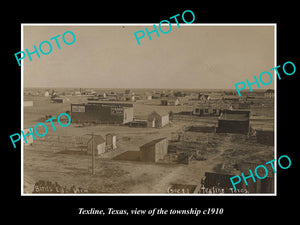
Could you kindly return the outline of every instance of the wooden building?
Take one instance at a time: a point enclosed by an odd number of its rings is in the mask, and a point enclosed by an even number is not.
[[[148,121],[148,127],[159,128],[159,127],[163,127],[168,124],[169,124],[169,114],[168,112],[160,111],[153,111],[152,113],[148,115],[147,123]]]
[[[87,122],[92,123],[115,124],[125,124],[133,121],[133,104],[116,103],[90,102],[86,104],[71,104],[71,118],[73,123],[82,123]]]
[[[166,106],[175,106],[179,105],[179,99],[177,98],[173,98],[167,99],[169,98],[165,98],[161,100],[161,105]]]
[[[166,154],[167,156],[168,150],[168,141],[166,137],[162,138],[156,139],[152,141],[141,146],[140,147],[140,160],[146,162],[158,162],[158,161],[163,159]]]
[[[233,133],[248,134],[250,127],[250,111],[244,111],[228,110],[224,110],[221,114],[218,120],[218,125],[216,129],[217,134],[218,133]]]

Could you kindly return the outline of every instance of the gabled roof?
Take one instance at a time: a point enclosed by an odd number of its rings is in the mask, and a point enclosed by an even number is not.
[[[167,138],[165,137],[163,138],[161,138],[153,140],[141,146],[140,147],[140,148],[153,146],[154,145],[163,140]]]
[[[170,112],[165,109],[157,109],[153,111],[148,115],[152,115],[151,114],[155,113],[161,116],[164,116],[170,114],[168,113]]]

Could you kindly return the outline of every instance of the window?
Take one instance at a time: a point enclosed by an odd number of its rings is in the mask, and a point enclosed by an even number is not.
[[[208,113],[208,109],[205,109],[204,112],[207,113]]]

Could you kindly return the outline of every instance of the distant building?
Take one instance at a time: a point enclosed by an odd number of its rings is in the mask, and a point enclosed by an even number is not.
[[[105,142],[104,138],[100,135],[96,135],[92,138],[91,136],[91,138],[87,143],[88,146],[87,151],[88,154],[91,155],[93,150],[91,149],[94,149],[94,153],[95,155],[99,155],[105,153]]]
[[[216,130],[217,133],[233,133],[248,134],[250,127],[250,111],[238,111],[224,110],[221,114],[218,120],[218,126]]]
[[[191,100],[198,100],[199,98],[199,93],[191,93],[190,96]]]
[[[199,94],[198,96],[198,100],[203,101],[201,102],[206,102],[208,100],[209,96],[210,95]]]
[[[237,102],[239,102],[241,98],[239,96],[233,95],[225,95],[223,98],[224,101]]]
[[[89,96],[87,100],[90,101],[98,101],[100,99],[99,96],[90,96],[90,98]]]
[[[54,103],[64,103],[64,99],[62,98],[51,98],[51,102]]]
[[[147,118],[148,123],[148,127],[159,128],[159,127],[163,127],[169,123],[169,114],[168,112],[160,111],[153,111],[152,113],[148,115],[148,120]]]
[[[172,98],[170,99],[162,99],[161,101],[161,105],[166,106],[175,106],[179,105],[179,99],[177,98]]]
[[[160,99],[161,97],[161,93],[155,93],[152,95],[152,99]]]
[[[118,99],[118,95],[114,93],[110,93],[112,94],[106,94],[106,98],[111,101],[117,101]]]
[[[148,92],[147,91],[144,95],[146,100],[152,100],[152,94]]]
[[[204,116],[218,116],[220,115],[222,110],[229,109],[231,105],[227,103],[220,103],[214,102],[215,103],[210,103],[206,102],[208,103],[198,103],[198,105],[193,108],[193,112],[192,113],[193,115]]]
[[[167,156],[168,150],[168,140],[165,138],[161,138],[152,141],[141,146],[140,147],[140,160],[146,162],[158,162],[158,161],[163,159],[166,154]]]
[[[125,89],[125,94],[131,94],[133,92],[129,89],[127,89],[126,91]]]
[[[87,122],[91,123],[118,124],[125,124],[133,121],[133,104],[115,103],[106,103],[90,102],[86,104],[71,104],[71,118],[72,122],[77,123],[82,123]]]
[[[274,90],[272,89],[268,89],[264,94],[265,97],[267,98],[274,99]]]
[[[75,91],[75,95],[77,96],[81,96],[81,92],[79,91]]]
[[[193,115],[204,116],[219,116],[221,111],[220,107],[216,104],[215,104],[201,103],[203,104],[198,104],[198,105],[194,107],[193,111]]]

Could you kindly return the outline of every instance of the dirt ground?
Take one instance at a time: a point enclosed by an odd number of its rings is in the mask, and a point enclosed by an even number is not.
[[[224,163],[228,166],[222,169],[230,172],[234,172],[230,165],[238,162],[249,161],[257,163],[269,161],[273,159],[274,147],[253,143],[233,140],[228,137],[216,134],[214,139],[215,146],[211,154],[208,154],[207,160],[202,161],[192,160],[188,165],[182,164],[152,163],[113,160],[113,157],[126,151],[138,151],[140,146],[148,142],[157,138],[166,137],[170,140],[173,132],[180,130],[187,126],[198,124],[199,125],[211,125],[217,123],[217,118],[200,117],[190,120],[175,120],[170,125],[160,129],[150,128],[130,128],[125,126],[111,125],[99,125],[80,127],[76,124],[72,124],[67,127],[61,127],[55,122],[57,130],[53,131],[50,124],[48,124],[48,135],[84,135],[92,132],[104,136],[108,133],[115,133],[117,137],[118,150],[108,152],[96,158],[96,174],[91,176],[91,156],[77,152],[54,152],[45,150],[41,151],[27,145],[24,150],[24,175],[34,181],[43,180],[47,180],[71,187],[73,185],[87,189],[94,190],[98,193],[167,193],[167,189],[172,183],[193,184],[199,184],[205,172],[218,172]],[[49,98],[43,97],[33,97],[34,103],[34,107],[26,107],[24,110],[24,128],[30,127],[34,127],[36,123],[46,121],[43,117],[47,114],[57,117],[60,113],[70,110],[70,103],[84,101],[82,97],[72,96],[63,103],[50,103]],[[254,110],[255,114],[252,124],[259,126],[268,126],[272,127],[274,123],[272,109]],[[147,101],[134,102],[134,112],[136,117],[143,117],[156,108],[163,107],[157,105],[156,99],[151,102]],[[190,106],[168,106],[168,110],[178,112],[191,109]],[[194,132],[194,135],[205,135]]]

